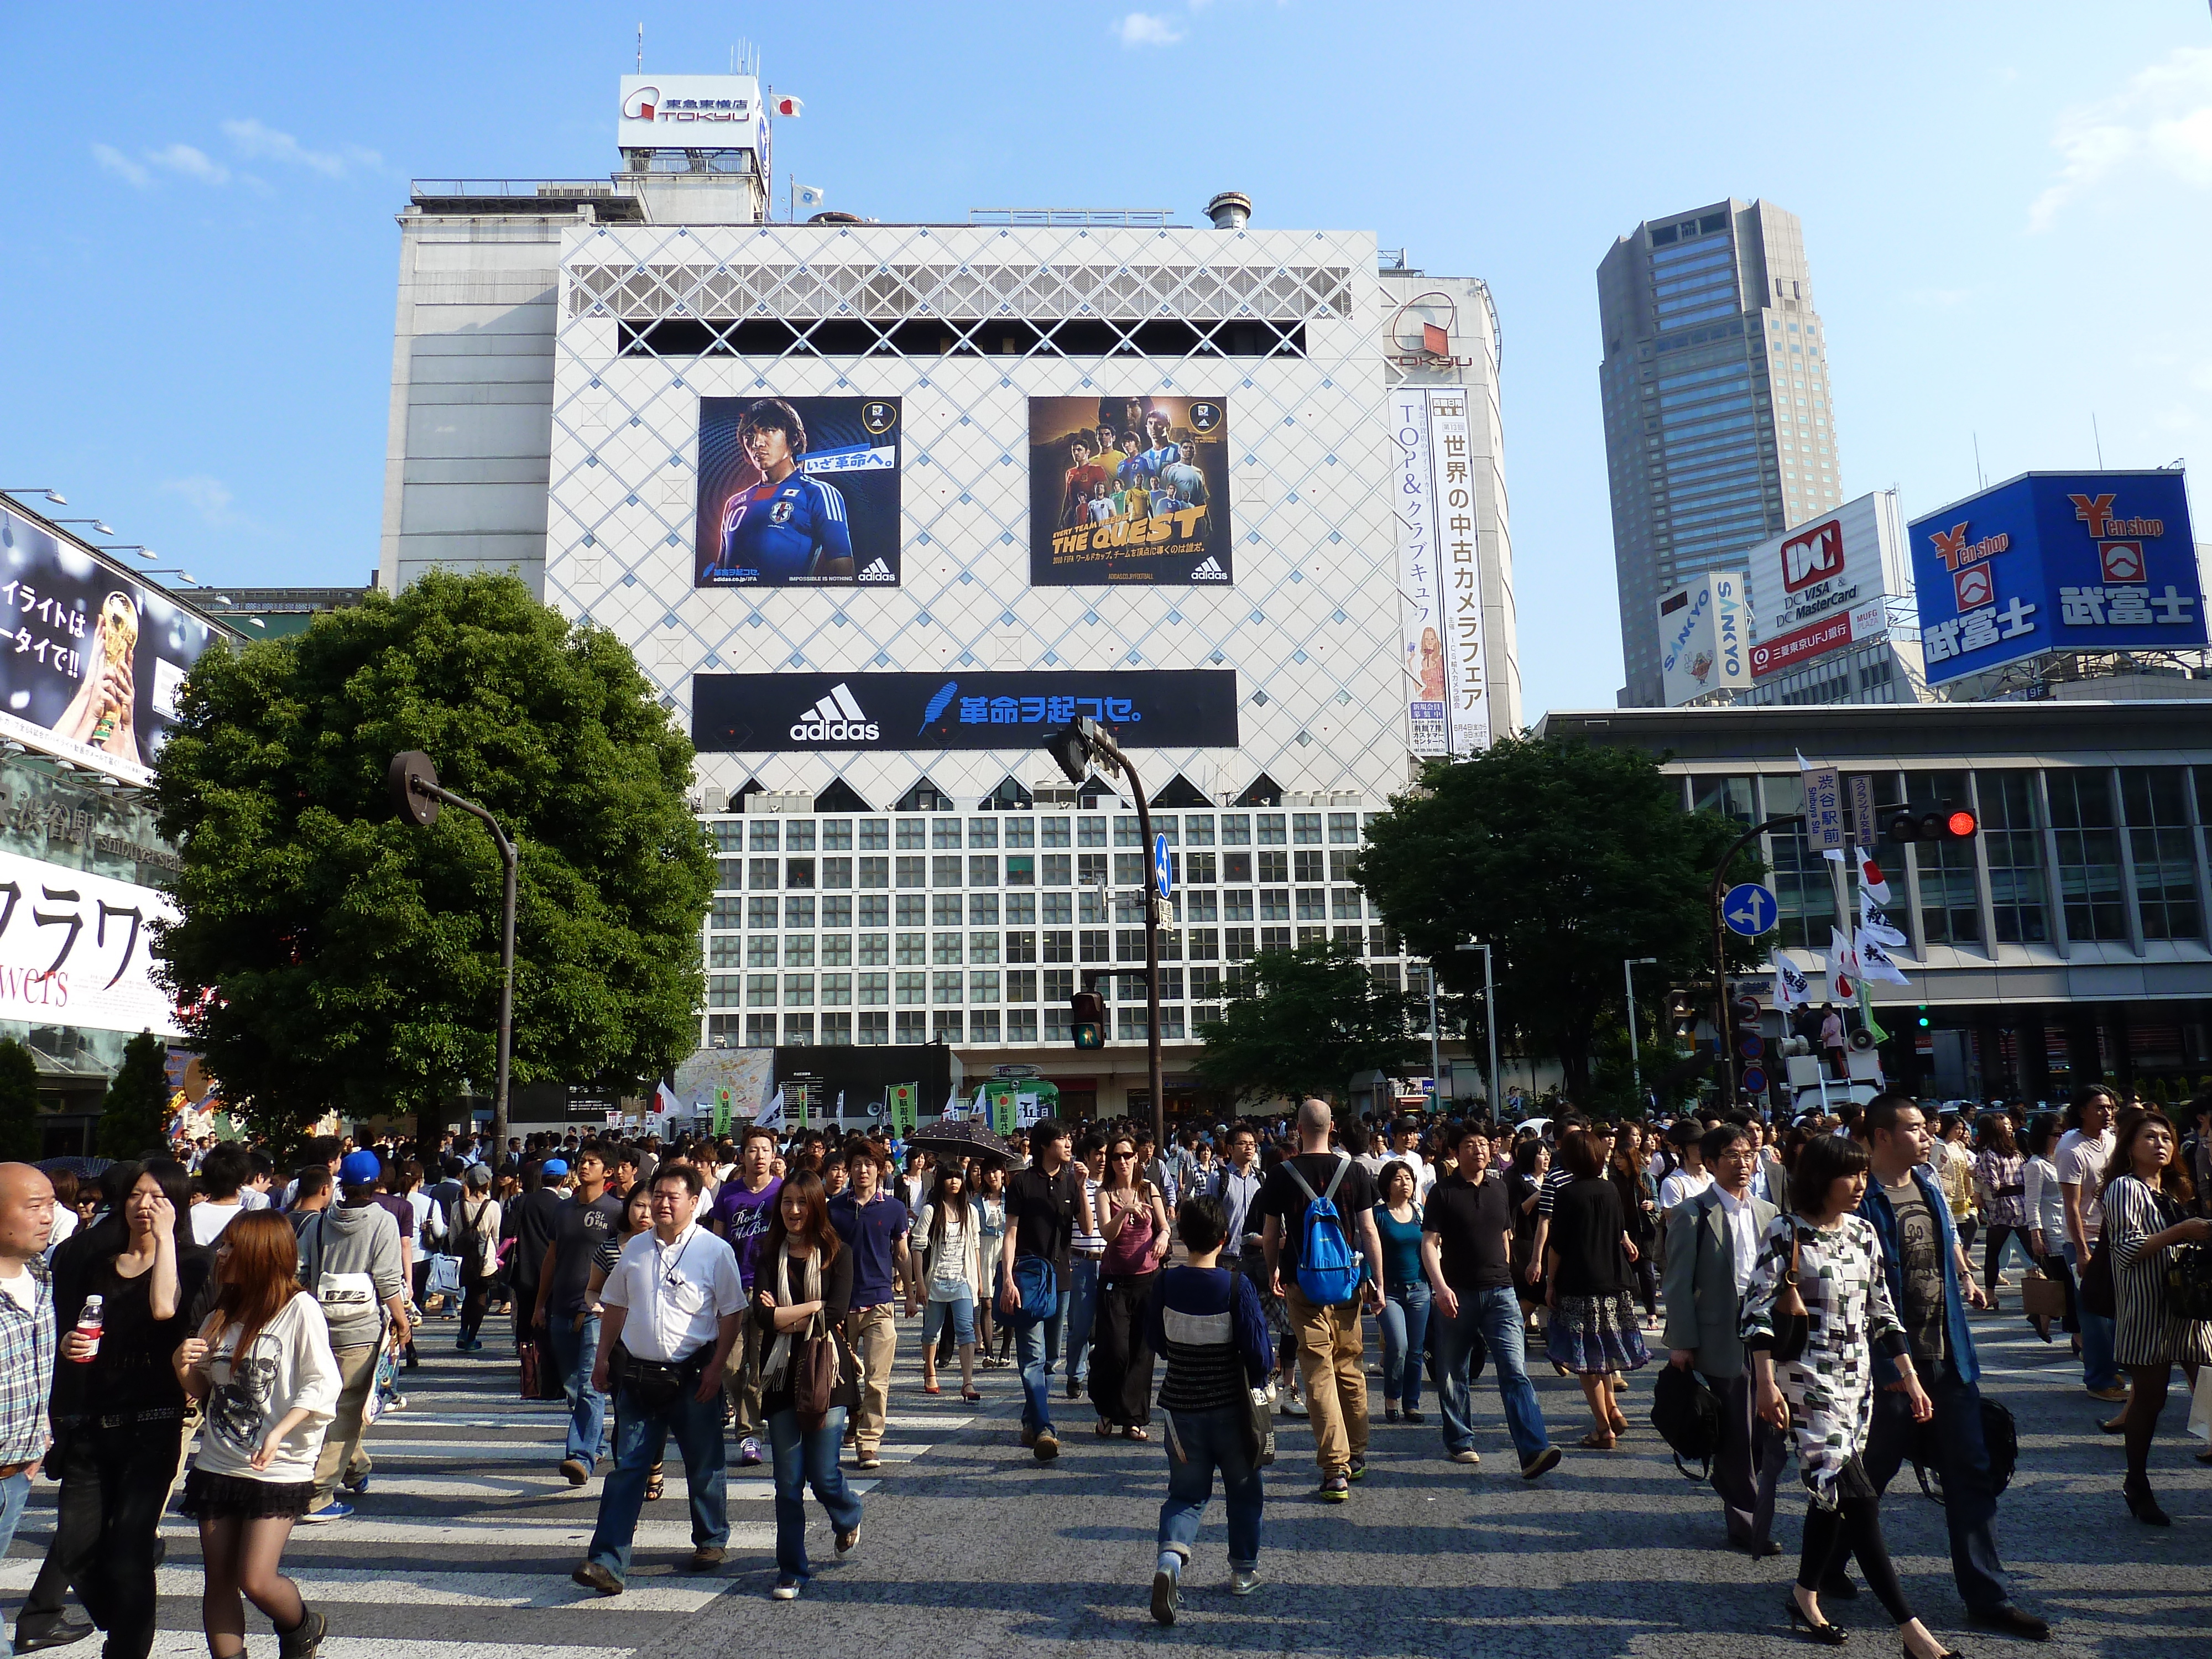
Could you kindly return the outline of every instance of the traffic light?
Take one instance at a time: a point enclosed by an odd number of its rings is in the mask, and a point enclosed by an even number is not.
[[[1888,839],[1899,843],[1972,840],[1978,831],[1978,819],[1972,810],[1947,801],[1934,811],[1923,812],[1900,810],[1891,817],[1887,826]]]
[[[1931,1022],[1926,1007],[1923,1006],[1917,1009],[1917,1026],[1923,1030],[1930,1027]]]
[[[1043,745],[1072,784],[1080,786],[1088,776],[1091,766],[1091,749],[1078,721],[1073,721],[1053,734]]]
[[[1679,1041],[1693,1038],[1698,1017],[1697,1000],[1692,992],[1686,988],[1673,988],[1667,994],[1667,1016],[1670,1024],[1672,1036]]]
[[[1081,991],[1073,996],[1071,1005],[1071,1027],[1074,1048],[1079,1050],[1094,1050],[1102,1048],[1105,1041],[1106,1018],[1103,999],[1095,992]]]

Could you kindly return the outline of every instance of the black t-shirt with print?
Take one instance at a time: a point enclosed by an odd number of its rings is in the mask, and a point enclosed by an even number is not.
[[[1286,1286],[1294,1276],[1300,1257],[1309,1200],[1289,1170],[1293,1164],[1316,1196],[1326,1194],[1339,1165],[1337,1152],[1299,1153],[1278,1167],[1269,1177],[1254,1206],[1256,1216],[1276,1215],[1282,1225],[1278,1256],[1279,1275]],[[1373,1176],[1356,1161],[1348,1161],[1332,1200],[1347,1243],[1356,1255],[1363,1249],[1357,1219],[1374,1207],[1378,1197]]]

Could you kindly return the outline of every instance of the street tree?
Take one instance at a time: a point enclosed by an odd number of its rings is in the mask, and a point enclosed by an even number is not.
[[[1264,951],[1246,965],[1243,986],[1224,1007],[1222,1018],[1198,1028],[1206,1048],[1194,1065],[1200,1081],[1234,1105],[1279,1097],[1297,1099],[1309,1094],[1341,1099],[1354,1073],[1397,1070],[1420,1053],[1422,1042],[1413,1036],[1413,1000],[1401,992],[1376,983],[1352,950],[1315,940],[1293,950]]]
[[[694,755],[626,648],[608,631],[569,623],[512,576],[431,573],[396,597],[374,592],[296,636],[210,652],[187,678],[155,784],[161,829],[181,853],[175,894],[183,918],[157,935],[187,1032],[229,1103],[283,1145],[324,1109],[417,1114],[428,1132],[460,1091],[491,1091],[501,968],[501,859],[482,824],[455,811],[423,830],[394,818],[386,772],[395,752],[424,750],[447,787],[489,807],[520,847],[513,1079],[632,1088],[694,1048],[703,986],[698,940],[714,879],[710,842],[684,800]]]
[[[38,1075],[35,1057],[26,1045],[11,1038],[0,1038],[0,1161],[35,1162],[42,1154],[42,1137],[39,1119]]]
[[[137,1158],[150,1148],[163,1146],[170,1091],[166,1069],[166,1045],[149,1031],[142,1031],[126,1044],[122,1063],[106,1093],[97,1126],[95,1151],[101,1156],[118,1160]]]
[[[1370,827],[1358,866],[1362,884],[1411,954],[1432,959],[1443,985],[1464,996],[1482,990],[1482,957],[1455,947],[1471,939],[1493,946],[1498,1029],[1559,1060],[1570,1099],[1588,1097],[1593,1042],[1601,1014],[1623,1007],[1623,959],[1656,957],[1659,967],[1638,970],[1641,991],[1674,980],[1711,983],[1711,939],[1708,891],[1716,863],[1741,829],[1712,814],[1683,810],[1679,781],[1662,775],[1656,760],[1638,751],[1523,733],[1463,761],[1430,763],[1418,789],[1397,799]],[[1747,851],[1731,866],[1730,880],[1752,879],[1760,866]],[[1754,947],[1736,949],[1731,966],[1750,963]]]

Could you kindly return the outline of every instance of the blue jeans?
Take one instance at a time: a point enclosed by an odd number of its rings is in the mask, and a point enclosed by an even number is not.
[[[596,1360],[600,1327],[598,1315],[587,1315],[578,1330],[574,1314],[549,1313],[549,1334],[556,1364],[560,1368],[571,1412],[566,1444],[566,1456],[581,1462],[588,1470],[594,1468],[600,1452],[607,1406],[606,1397],[591,1388],[591,1373]]]
[[[20,1471],[0,1480],[0,1558],[4,1558],[11,1544],[24,1512],[32,1483],[28,1471]],[[0,1626],[0,1656],[13,1655],[14,1649],[3,1626]]]
[[[1383,1352],[1382,1390],[1386,1406],[1402,1406],[1405,1410],[1419,1409],[1422,1376],[1426,1354],[1426,1334],[1431,1318],[1431,1292],[1425,1282],[1411,1282],[1390,1287],[1378,1320]]]
[[[970,1346],[975,1341],[974,1305],[971,1298],[964,1295],[957,1299],[944,1301],[932,1299],[925,1304],[923,1315],[923,1351],[926,1357],[934,1352],[947,1313],[952,1319],[956,1344]]]
[[[1432,1316],[1443,1440],[1449,1452],[1472,1449],[1474,1439],[1470,1401],[1470,1358],[1478,1344],[1486,1348],[1494,1364],[1509,1431],[1523,1465],[1540,1455],[1550,1445],[1537,1396],[1526,1371],[1522,1311],[1512,1287],[1496,1287],[1467,1291],[1459,1297],[1457,1316],[1447,1319],[1439,1310]]]
[[[1969,1612],[1986,1613],[2010,1601],[1993,1531],[1997,1504],[1982,1424],[1978,1387],[1961,1381],[1947,1363],[1937,1377],[1923,1380],[1935,1407],[1930,1442],[1940,1449],[1945,1519],[1950,1540],[1954,1579]],[[1924,1431],[1913,1423],[1905,1395],[1882,1389],[1875,1395],[1875,1416],[1863,1462],[1877,1492],[1886,1489]]]
[[[2081,1306],[2077,1295],[2075,1310],[2081,1334],[2085,1388],[2099,1391],[2119,1386],[2119,1374],[2115,1360],[2115,1326],[2112,1319],[2094,1315]],[[2072,1243],[2064,1245],[2064,1256],[2077,1286],[2081,1281],[2083,1262]]]
[[[820,1427],[802,1431],[795,1411],[788,1408],[772,1413],[766,1423],[773,1449],[777,1567],[780,1574],[804,1580],[811,1576],[805,1546],[805,1488],[810,1486],[838,1533],[858,1528],[863,1513],[860,1501],[846,1483],[839,1456],[847,1408],[832,1406]]]
[[[651,1471],[664,1457],[667,1438],[673,1434],[684,1464],[695,1547],[723,1547],[728,1540],[722,1404],[719,1386],[708,1403],[698,1403],[690,1388],[659,1412],[647,1410],[627,1389],[620,1395],[613,1465],[605,1481],[596,1525],[587,1553],[587,1559],[610,1570],[617,1579],[626,1579],[632,1542]]]
[[[1214,1469],[1221,1472],[1227,1509],[1229,1556],[1232,1570],[1255,1566],[1264,1495],[1261,1477],[1245,1447],[1247,1411],[1233,1407],[1200,1413],[1167,1413],[1168,1497],[1162,1505],[1158,1526],[1158,1547],[1188,1560],[1211,1494]]]
[[[1080,1385],[1086,1380],[1098,1295],[1100,1265],[1099,1259],[1071,1255],[1067,1285],[1067,1324],[1066,1343],[1066,1375],[1071,1393],[1081,1393]]]
[[[1045,1320],[1016,1328],[1016,1350],[1024,1394],[1023,1429],[1038,1434],[1054,1431],[1050,1412],[1049,1374],[1053,1354],[1058,1352],[1070,1310],[1071,1293],[1064,1287],[1059,1292],[1054,1313]]]

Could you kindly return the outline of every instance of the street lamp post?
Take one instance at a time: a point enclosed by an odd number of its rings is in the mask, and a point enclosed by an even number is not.
[[[1469,940],[1457,945],[1455,949],[1461,951],[1481,951],[1485,959],[1485,1013],[1488,1043],[1490,1109],[1493,1115],[1502,1110],[1499,1085],[1496,1013],[1492,971],[1493,961],[1491,945]]]
[[[1110,772],[1126,773],[1139,821],[1139,832],[1148,861],[1153,843],[1148,803],[1139,774],[1109,732],[1095,719],[1082,716],[1054,735],[1045,746],[1073,784],[1081,785],[1093,763]],[[1166,1147],[1158,987],[1158,931],[1165,900],[1158,894],[1149,871],[1144,886],[1148,1076],[1155,1145]]]
[[[1626,1018],[1631,1053],[1633,1090],[1639,1109],[1645,1104],[1640,1074],[1640,1056],[1637,1029],[1632,969],[1634,965],[1657,965],[1657,958],[1624,959],[1624,972],[1626,996]]]
[[[497,1057],[492,1128],[495,1158],[506,1143],[508,1127],[517,894],[517,848],[488,809],[438,785],[434,763],[421,751],[404,751],[394,757],[388,769],[388,782],[396,814],[402,821],[425,828],[435,821],[441,802],[469,813],[487,826],[495,842],[503,862],[501,957],[502,974],[497,1034]]]
[[[1436,964],[1431,958],[1427,974],[1428,1018],[1431,1056],[1432,1103],[1440,1109],[1443,1103],[1442,1083],[1437,981],[1437,975]]]

